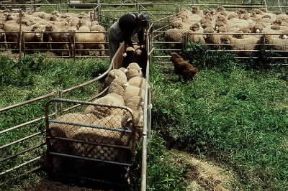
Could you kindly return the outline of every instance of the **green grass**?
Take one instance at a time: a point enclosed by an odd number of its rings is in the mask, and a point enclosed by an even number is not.
[[[53,91],[65,89],[79,84],[92,79],[107,70],[109,65],[108,60],[92,59],[85,59],[74,62],[73,60],[55,59],[47,58],[41,55],[35,55],[26,57],[20,61],[16,62],[6,57],[0,57],[0,107],[4,107],[40,96],[49,93]],[[39,121],[0,135],[0,146],[4,145],[41,131],[42,134],[0,150],[0,160],[37,145],[43,143],[45,131],[44,120]],[[44,116],[44,105],[50,98],[0,113],[0,131],[28,121],[40,117]],[[92,95],[97,93],[102,88],[99,82],[95,82],[85,87],[77,89],[62,96],[65,98],[81,100],[88,100]],[[41,147],[29,152],[24,153],[17,157],[13,158],[9,161],[1,162],[0,169],[1,172],[31,159],[37,156],[43,156],[44,148]],[[27,167],[21,168],[15,173],[9,173],[0,179],[1,183],[9,179],[14,182],[13,176],[21,174],[40,164],[36,161]],[[33,181],[39,177],[33,175],[29,175],[30,179],[25,179],[24,184],[27,184],[27,180]],[[16,186],[23,183],[24,182],[17,182]],[[0,190],[3,188],[1,184]],[[9,189],[5,186],[5,190]]]
[[[287,69],[277,70],[258,70],[246,69],[235,64],[227,65],[224,64],[225,67],[213,66],[209,67],[202,67],[194,82],[186,83],[179,82],[172,70],[164,70],[160,65],[154,64],[152,68],[152,72],[151,81],[153,85],[153,126],[155,130],[160,131],[161,135],[165,137],[167,142],[173,147],[202,155],[222,163],[236,172],[245,190],[288,190],[288,168],[287,164],[288,158],[287,146],[288,130],[288,106]]]

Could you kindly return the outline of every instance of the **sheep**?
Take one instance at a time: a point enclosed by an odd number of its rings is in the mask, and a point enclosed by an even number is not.
[[[200,26],[197,22],[197,24],[193,24],[190,28],[191,30],[184,33],[184,34],[188,41],[195,43],[197,43],[204,44],[205,42],[204,37],[203,39],[203,35],[199,34],[194,34],[196,33],[200,33],[203,31],[200,31]]]
[[[123,98],[125,99],[123,100],[127,100],[132,97],[137,96],[141,96],[139,97],[144,98],[145,93],[144,90],[138,87],[131,85],[128,84],[128,83],[124,86],[126,86],[125,89]]]
[[[90,32],[90,28],[88,26],[84,25],[78,29],[79,32],[83,32],[81,33],[76,33],[75,36],[75,40],[77,44],[76,47],[79,49],[96,49],[94,48],[100,49],[100,52],[97,51],[96,54],[99,55],[105,55],[105,50],[104,52],[105,46],[105,33],[99,33],[96,31],[98,33],[88,33]]]
[[[197,14],[201,16],[202,14],[203,16],[203,12],[201,11],[199,7],[193,6],[192,5],[191,11],[193,14]]]
[[[56,121],[64,122],[69,123],[74,123],[81,124],[79,125],[66,124],[56,123],[52,123],[50,122],[48,129],[48,133],[47,135],[52,137],[53,138],[49,140],[50,151],[52,151],[62,153],[66,153],[70,154],[73,150],[74,146],[74,142],[62,141],[64,140],[58,139],[52,139],[58,137],[59,138],[68,138],[73,139],[74,136],[78,129],[86,129],[87,127],[81,125],[92,125],[97,119],[93,114],[73,113],[67,113],[69,114],[62,115],[56,118]],[[53,167],[53,171],[58,171],[56,170],[62,169],[61,168],[65,162],[62,158],[54,157],[56,158],[53,157],[51,163],[52,161]]]
[[[236,18],[235,18],[228,20],[228,31],[231,32],[235,32],[240,30],[238,29],[245,28],[250,28],[254,25],[254,21],[250,20],[244,20]]]
[[[221,21],[217,21],[215,25],[215,31],[217,31],[217,33],[221,33],[226,32],[228,31],[227,27],[225,23]]]
[[[128,80],[132,78],[137,76],[141,77],[143,76],[142,69],[136,62],[132,62],[134,63],[130,63],[127,68],[127,72],[126,75]]]
[[[110,115],[117,114],[121,115],[122,113],[121,109],[106,107],[109,106],[125,106],[125,104],[124,100],[122,96],[115,93],[109,93],[102,97],[93,101],[93,103],[103,105],[108,105],[106,106],[90,105],[85,108],[84,113],[91,113],[93,114],[99,119],[106,117]]]
[[[143,99],[142,97],[137,95],[138,96],[127,97],[129,98],[125,99],[125,105],[129,108],[134,112],[135,111],[143,110],[143,104],[144,106]]]
[[[195,32],[191,31],[189,31],[184,34],[187,38],[188,42],[198,43],[201,44],[205,44],[205,41],[203,35],[199,34],[195,34]]]
[[[230,13],[227,17],[227,20],[232,20],[230,19],[237,18],[238,17],[237,13],[233,12],[234,13]]]
[[[99,25],[91,25],[90,30],[91,31],[104,32],[106,32],[105,28],[102,26],[98,24]]]
[[[146,80],[144,78],[140,77],[134,77],[130,79],[129,78],[128,84],[134,86],[144,89],[146,85]]]
[[[211,27],[209,27],[204,30],[205,36],[205,41],[211,48],[215,48],[216,49],[220,48],[220,45],[218,44],[221,44],[220,37],[221,35],[216,34],[212,34],[214,33],[214,29]],[[211,45],[212,44],[214,45]]]
[[[262,33],[264,28],[264,24],[260,23],[256,23],[252,28],[252,33]]]
[[[118,79],[124,83],[128,82],[127,81],[127,78],[125,72],[121,71],[123,70],[118,69],[114,69],[110,71],[109,72],[106,78],[105,79],[105,85],[106,87],[110,85],[113,80],[117,78]]]
[[[112,147],[104,146],[108,144],[111,145],[128,145],[131,138],[132,134],[119,131],[113,131],[106,129],[102,128],[108,128],[113,129],[117,128],[122,129],[127,128],[128,122],[123,116],[119,115],[115,115],[113,116],[109,116],[105,118],[95,121],[92,125],[99,127],[100,128],[86,128],[78,129],[75,134],[72,138],[75,140],[79,140],[82,142],[73,142],[73,154],[80,156],[87,157],[92,157],[97,159],[106,160],[119,161],[124,160],[128,153],[121,149],[122,150]],[[84,144],[86,143],[94,143],[92,144]],[[97,144],[97,146],[94,145]]]
[[[113,80],[110,85],[108,89],[108,93],[115,93],[122,96],[124,95],[125,83],[122,83],[124,82],[117,78]]]
[[[72,41],[72,35],[73,37],[72,31],[68,32],[62,24],[58,25],[58,23],[55,23],[55,25],[50,25],[50,24],[46,26],[43,35],[43,41],[46,42],[50,42],[49,47],[51,50],[57,54],[65,56],[70,55],[72,55],[72,47],[70,42]],[[57,49],[59,50],[54,50]]]
[[[172,52],[171,55],[171,60],[174,66],[174,69],[175,73],[179,75],[179,79],[181,76],[184,80],[185,81],[192,80],[198,71],[198,69],[193,66],[183,59],[178,53],[174,52]]]
[[[94,115],[90,113],[82,114],[84,113],[70,113],[59,116],[55,120],[57,121],[69,123],[88,124],[88,125],[93,123],[93,122],[97,120],[97,117]],[[57,137],[70,138],[72,137],[75,130],[75,129],[80,128],[81,128],[81,126],[69,124],[53,123],[51,124],[49,124],[49,134],[53,137]]]
[[[212,21],[211,20],[206,18],[202,18],[200,21],[201,27],[204,29],[208,27],[211,27],[212,25]]]
[[[281,50],[288,51],[288,41],[287,36],[288,35],[284,34],[279,36],[271,35],[264,35],[265,41],[270,47],[276,50]]]
[[[240,50],[239,54],[242,55],[247,56],[251,56],[252,52],[248,51],[251,50],[255,50],[257,46],[258,43],[259,45],[260,38],[256,36],[248,36],[242,39],[238,39],[228,35],[226,36],[222,36],[220,40],[226,44],[230,45],[233,50]]]
[[[184,30],[178,29],[169,29],[165,32],[164,37],[165,41],[172,42],[183,42],[183,36]],[[171,48],[175,48],[182,47],[180,46],[182,45],[178,44],[171,43]]]

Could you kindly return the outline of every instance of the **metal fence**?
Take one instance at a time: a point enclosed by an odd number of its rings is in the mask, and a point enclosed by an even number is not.
[[[46,144],[44,140],[45,134],[44,119],[45,113],[43,109],[45,103],[53,98],[66,98],[75,91],[82,90],[86,87],[91,86],[95,86],[97,81],[103,78],[110,71],[112,67],[109,67],[109,69],[98,77],[94,79],[70,88],[49,93],[45,95],[20,103],[5,107],[0,109],[0,118],[1,122],[0,129],[0,151],[1,155],[0,162],[0,178],[1,182],[0,186],[1,188],[23,176],[27,175],[40,169],[43,161],[42,161],[46,148]],[[50,108],[49,116],[52,117],[58,115],[62,112],[66,112],[75,109],[76,105],[70,107],[66,107],[61,104],[56,104],[55,106]],[[94,99],[103,94],[104,91],[96,93],[92,98],[90,94],[88,101]]]

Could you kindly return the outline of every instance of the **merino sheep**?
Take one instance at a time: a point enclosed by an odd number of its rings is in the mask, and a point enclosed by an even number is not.
[[[134,63],[130,63],[127,68],[127,74],[126,72],[127,78],[128,80],[134,77],[141,77],[143,76],[142,69],[137,63],[133,62]]]
[[[128,84],[134,86],[144,89],[146,85],[146,80],[142,77],[136,76],[138,77],[134,77],[130,79],[129,78]]]
[[[249,50],[255,50],[257,46],[258,43],[259,45],[260,37],[256,36],[246,36],[246,37],[242,39],[238,39],[228,35],[221,37],[221,41],[225,44],[226,44],[230,45],[233,50],[237,50],[241,51],[237,54],[245,56],[251,56],[253,52],[252,51],[250,52]]]
[[[117,114],[123,114],[121,111],[121,109],[114,108],[103,106],[94,105],[90,105],[85,109],[84,113],[91,113],[95,115],[96,117],[100,119],[106,117],[110,115]],[[100,98],[93,101],[93,103],[102,105],[115,106],[124,106],[125,104],[124,100],[122,96],[115,93],[110,93]]]
[[[127,84],[126,83],[126,87],[124,93],[124,100],[127,100],[132,97],[137,96],[141,96],[139,97],[144,98],[144,94],[145,94],[144,90],[138,87]]]
[[[271,35],[265,35],[264,37],[267,44],[269,44],[270,47],[276,50],[283,50],[288,51],[288,40],[287,35],[284,34],[279,36]]]
[[[80,27],[77,32],[82,32],[80,33],[76,33],[75,35],[76,47],[78,50],[89,49],[98,49],[101,51],[97,51],[96,54],[99,55],[105,55],[105,50],[104,52],[105,47],[105,43],[106,39],[105,35],[106,34],[101,31],[90,31],[90,29],[88,26],[84,25]],[[94,33],[89,33],[91,32],[96,32]],[[88,54],[85,52],[84,52],[84,53]],[[82,52],[83,54],[83,51]]]
[[[174,66],[174,69],[175,73],[179,75],[179,79],[181,77],[183,77],[184,81],[192,80],[198,71],[198,69],[183,59],[178,53],[174,52],[172,52],[171,55],[171,60]]]
[[[125,83],[123,83],[123,81],[117,78],[113,80],[110,85],[108,89],[108,93],[115,93],[122,96],[124,95]]]
[[[109,72],[106,78],[105,79],[105,85],[106,87],[110,85],[113,80],[117,78],[118,79],[122,81],[124,83],[128,82],[127,81],[127,78],[125,72],[119,69],[114,69],[110,71]]]
[[[134,96],[132,97],[128,97],[125,101],[125,105],[131,109],[131,110],[136,111],[143,110],[143,104],[144,106],[143,99],[141,96]]]
[[[112,129],[119,128],[124,129],[128,123],[128,121],[120,115],[115,115],[113,116],[109,116],[105,118],[99,119],[91,124],[100,128],[88,128],[78,129],[73,137],[73,139],[77,140],[81,140],[83,142],[73,142],[73,154],[85,157],[92,157],[98,159],[105,160],[120,161],[124,161],[128,155],[124,150],[113,147],[105,146],[106,145],[119,145],[121,146],[128,145],[131,138],[132,134],[118,131],[112,131],[107,129],[103,129],[103,127]],[[92,144],[87,143],[94,143]],[[94,145],[97,144],[97,146]]]

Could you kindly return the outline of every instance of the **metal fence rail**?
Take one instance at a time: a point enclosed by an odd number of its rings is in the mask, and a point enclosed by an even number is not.
[[[96,78],[73,87],[63,90],[56,91],[30,100],[5,107],[0,109],[0,120],[4,120],[7,125],[3,126],[3,124],[0,125],[0,178],[1,182],[0,186],[6,186],[3,184],[28,174],[26,173],[34,168],[33,172],[40,169],[41,158],[45,149],[46,143],[43,142],[45,133],[43,124],[44,120],[44,113],[40,113],[34,118],[18,119],[18,116],[14,116],[14,122],[5,121],[5,117],[21,111],[24,108],[32,106],[34,104],[38,104],[43,107],[43,104],[52,98],[68,96],[68,93],[82,89],[87,86],[95,86],[95,82],[105,77],[112,68],[112,65],[105,72]],[[69,111],[76,108],[66,107],[60,104],[56,105],[52,109],[49,115],[50,117],[58,115],[63,111]],[[101,95],[104,92],[100,92],[97,96]],[[14,139],[6,138],[7,137],[15,137]],[[11,174],[17,170],[18,173]]]

